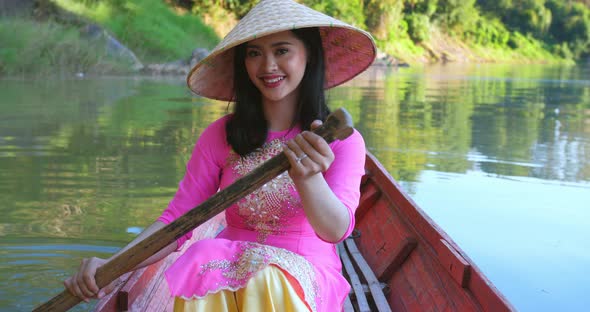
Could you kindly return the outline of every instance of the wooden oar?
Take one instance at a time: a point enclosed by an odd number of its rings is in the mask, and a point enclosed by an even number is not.
[[[261,165],[229,186],[214,195],[176,220],[167,225],[116,257],[99,268],[94,276],[99,289],[104,287],[123,274],[133,269],[140,263],[179,238],[221,212],[226,208],[260,187],[288,169],[290,165],[285,154],[281,153]],[[313,131],[330,143],[336,139],[342,140],[352,134],[352,120],[347,111],[341,108],[331,114],[323,125]],[[82,301],[65,289],[58,295],[32,311],[66,311]]]

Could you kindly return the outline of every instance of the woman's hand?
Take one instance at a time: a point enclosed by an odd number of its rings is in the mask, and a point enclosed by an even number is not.
[[[90,299],[99,299],[112,292],[122,281],[121,277],[116,279],[108,285],[100,289],[96,283],[95,276],[97,269],[105,264],[108,260],[94,257],[83,259],[78,270],[75,274],[63,282],[66,289],[75,296],[88,303]],[[131,242],[126,246],[113,255],[110,259],[113,259],[167,225],[160,221],[156,221],[147,228]],[[164,248],[141,263],[131,270],[136,270],[156,262],[173,252],[177,247],[177,242],[175,241]]]
[[[326,241],[335,242],[340,240],[348,228],[350,221],[349,211],[333,192],[321,173],[326,171],[333,163],[335,156],[327,142],[321,137],[309,131],[304,131],[292,140],[288,141],[284,150],[285,154],[288,158],[291,166],[288,173],[294,182],[307,218],[317,235]],[[315,120],[310,128],[314,129],[322,124],[320,120]]]
[[[291,140],[287,141],[284,151],[290,163],[291,167],[289,174],[295,182],[304,180],[328,169],[334,160],[334,154],[326,141],[321,137],[310,131],[304,131]],[[314,129],[322,125],[321,120],[315,120],[310,127]]]
[[[99,258],[93,257],[83,259],[79,268],[78,272],[64,281],[64,285],[71,293],[85,302],[89,302],[89,299],[94,299],[101,298],[110,293],[117,285],[120,279],[117,279],[102,289],[97,286],[95,279],[95,274],[98,268],[105,264],[107,260]]]

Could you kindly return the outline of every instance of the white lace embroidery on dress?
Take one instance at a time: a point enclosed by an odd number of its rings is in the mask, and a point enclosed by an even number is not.
[[[269,235],[275,235],[281,233],[282,226],[287,222],[290,217],[294,216],[301,207],[300,197],[293,196],[294,190],[294,184],[287,172],[285,172],[267,183],[238,202],[238,214],[243,218],[247,226],[258,233],[257,240],[260,243],[264,243]],[[283,151],[283,140],[276,139],[266,143],[259,149],[242,158],[233,151],[228,160],[235,173],[242,176],[250,172],[264,162],[279,154]]]
[[[318,286],[316,282],[315,272],[312,264],[303,257],[292,252],[278,247],[268,246],[252,242],[240,242],[240,246],[241,252],[237,253],[232,259],[213,260],[200,266],[201,270],[199,274],[206,274],[211,271],[220,270],[225,278],[224,282],[217,285],[215,290],[209,293],[214,293],[224,289],[234,291],[245,286],[251,277],[269,265],[275,265],[294,277],[299,283],[304,292],[305,300],[313,312],[316,311],[316,301],[318,294]]]

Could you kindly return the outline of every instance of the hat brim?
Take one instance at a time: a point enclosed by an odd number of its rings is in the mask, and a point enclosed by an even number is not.
[[[280,0],[265,0],[254,7],[206,58],[196,64],[187,77],[187,84],[194,93],[212,99],[227,101],[232,101],[234,96],[233,82],[234,54],[235,47],[243,43],[272,34],[297,28],[318,27],[321,36],[325,62],[325,80],[324,85],[326,89],[334,87],[350,80],[368,68],[373,62],[376,56],[376,49],[374,41],[370,34],[364,31],[292,1]],[[286,16],[283,12],[290,12]]]

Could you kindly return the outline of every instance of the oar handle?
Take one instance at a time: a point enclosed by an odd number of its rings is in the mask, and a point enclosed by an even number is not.
[[[267,161],[226,188],[220,191],[182,216],[151,235],[103,265],[99,267],[95,275],[96,282],[99,288],[104,287],[123,274],[131,270],[148,258],[183,235],[207,221],[231,205],[288,169],[290,165],[285,154],[281,153]],[[341,140],[353,134],[352,119],[345,109],[341,108],[329,115],[323,125],[312,131],[321,136],[329,143],[337,139]],[[65,289],[58,295],[32,311],[66,311],[78,304],[81,300]]]

